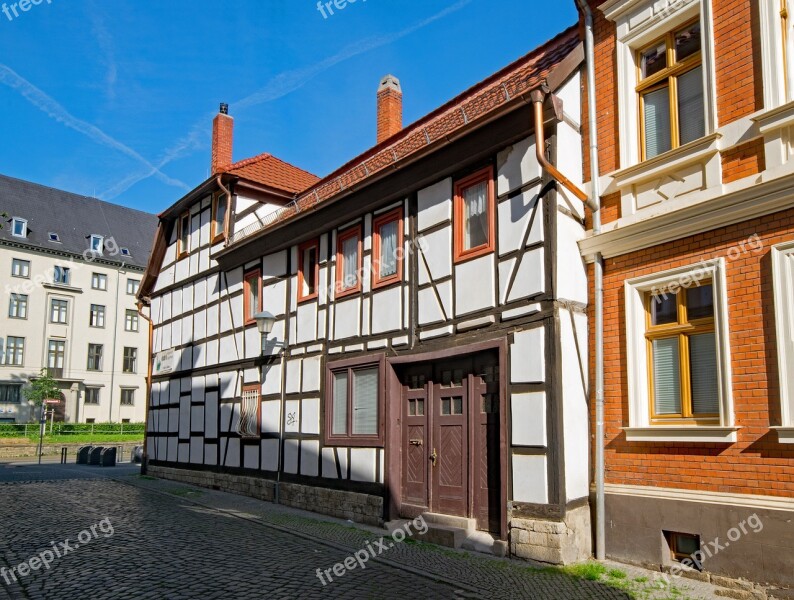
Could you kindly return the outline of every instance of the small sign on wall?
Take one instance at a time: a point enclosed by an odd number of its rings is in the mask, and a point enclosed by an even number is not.
[[[159,375],[171,373],[174,371],[174,349],[169,349],[156,354],[154,360],[154,365],[153,370],[155,375]]]

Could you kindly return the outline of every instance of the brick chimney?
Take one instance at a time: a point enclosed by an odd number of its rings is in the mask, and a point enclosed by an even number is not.
[[[228,115],[228,104],[220,103],[219,114],[213,119],[212,146],[211,168],[213,174],[216,174],[233,163],[233,137],[234,119]]]
[[[382,80],[378,89],[377,96],[377,142],[379,143],[402,130],[402,92],[399,80],[392,75],[387,75]]]

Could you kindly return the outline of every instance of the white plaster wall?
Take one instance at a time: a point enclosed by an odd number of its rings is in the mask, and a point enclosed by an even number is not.
[[[495,307],[496,284],[495,279],[495,271],[492,254],[456,265],[455,270],[455,315],[459,316],[485,309]]]
[[[350,479],[354,481],[371,482],[376,482],[376,459],[377,461],[376,449],[372,448],[353,448],[350,450],[351,456],[351,464]]]
[[[301,443],[301,462],[300,471],[302,475],[309,476],[319,476],[319,459],[320,449],[318,440],[303,440]]]
[[[417,220],[419,232],[439,223],[450,219],[452,207],[452,180],[447,178],[427,188],[422,189],[418,193],[418,216]]]
[[[372,333],[376,334],[402,329],[402,288],[398,285],[385,290],[374,293],[372,299]]]
[[[305,358],[303,361],[302,374],[302,392],[310,392],[319,391],[320,387],[321,369],[321,357],[319,356]]]
[[[533,392],[531,393],[514,393],[511,397],[511,416],[512,432],[511,443],[515,446],[528,446],[543,447],[547,446],[546,417],[546,392]]]
[[[273,471],[278,471],[279,440],[275,439],[267,439],[261,441],[261,458],[260,467],[262,470]]]
[[[578,313],[574,315],[575,329],[572,325],[569,311],[560,309],[560,341],[562,357],[563,431],[567,501],[587,496],[589,479],[589,415],[587,398],[588,376],[588,343],[587,316]]]
[[[588,287],[586,267],[583,258],[580,253],[577,242],[585,237],[584,228],[567,216],[559,214],[557,220],[557,247],[555,255],[557,279],[555,293],[558,299],[570,300],[584,304],[588,304]]]
[[[317,339],[317,302],[313,301],[298,305],[297,310],[297,343],[305,343],[313,341]]]
[[[360,297],[357,296],[351,299],[339,301],[335,303],[334,334],[334,339],[343,339],[359,335],[360,329]]]
[[[543,206],[538,197],[540,185],[531,190],[515,196],[500,203],[498,209],[498,251],[500,256],[521,248],[524,238],[531,223],[532,227],[525,245],[532,245],[543,241]]]
[[[514,336],[514,341],[510,347],[510,375],[512,383],[530,383],[543,382],[545,378],[545,329],[541,326],[529,330],[516,332]]]
[[[531,181],[541,176],[541,169],[535,153],[535,135],[520,141],[497,154],[497,195],[501,196],[509,192],[522,187]]]
[[[417,246],[418,260],[419,280],[420,286],[434,280],[441,279],[452,275],[452,227],[446,227],[422,236],[422,244]],[[421,249],[425,247],[426,251]]]
[[[544,247],[538,247],[525,253],[519,265],[516,265],[517,261],[515,257],[499,262],[499,280],[500,302],[505,303],[531,297],[545,291],[545,272]]]
[[[513,454],[512,459],[513,501],[541,504],[548,504],[548,491],[547,458],[543,455],[521,455]]]

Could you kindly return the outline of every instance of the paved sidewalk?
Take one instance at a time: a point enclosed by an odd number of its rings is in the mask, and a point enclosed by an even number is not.
[[[569,599],[612,599],[643,598],[715,598],[712,586],[684,579],[663,590],[651,587],[649,572],[622,566],[606,581],[590,581],[541,566],[446,549],[423,543],[418,535],[396,544],[384,531],[231,494],[140,476],[136,468],[125,465],[112,469],[71,465],[20,465],[12,467],[0,463],[0,518],[4,530],[0,542],[0,598],[61,599],[156,599],[231,598],[242,600],[265,598],[426,598]],[[72,550],[49,566],[20,575],[19,564],[35,565],[30,559],[66,542]],[[365,569],[357,565],[340,576],[331,569],[370,547],[378,557],[367,560]],[[16,582],[9,571],[16,567]],[[318,568],[326,584],[317,577]]]

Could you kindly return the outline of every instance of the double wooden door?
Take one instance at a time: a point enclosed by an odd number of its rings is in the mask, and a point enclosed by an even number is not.
[[[500,487],[499,441],[499,391],[497,362],[488,355],[436,365],[412,365],[402,372],[403,494],[404,516],[412,516],[425,511],[476,518],[479,530],[498,532],[500,521],[499,497]]]

